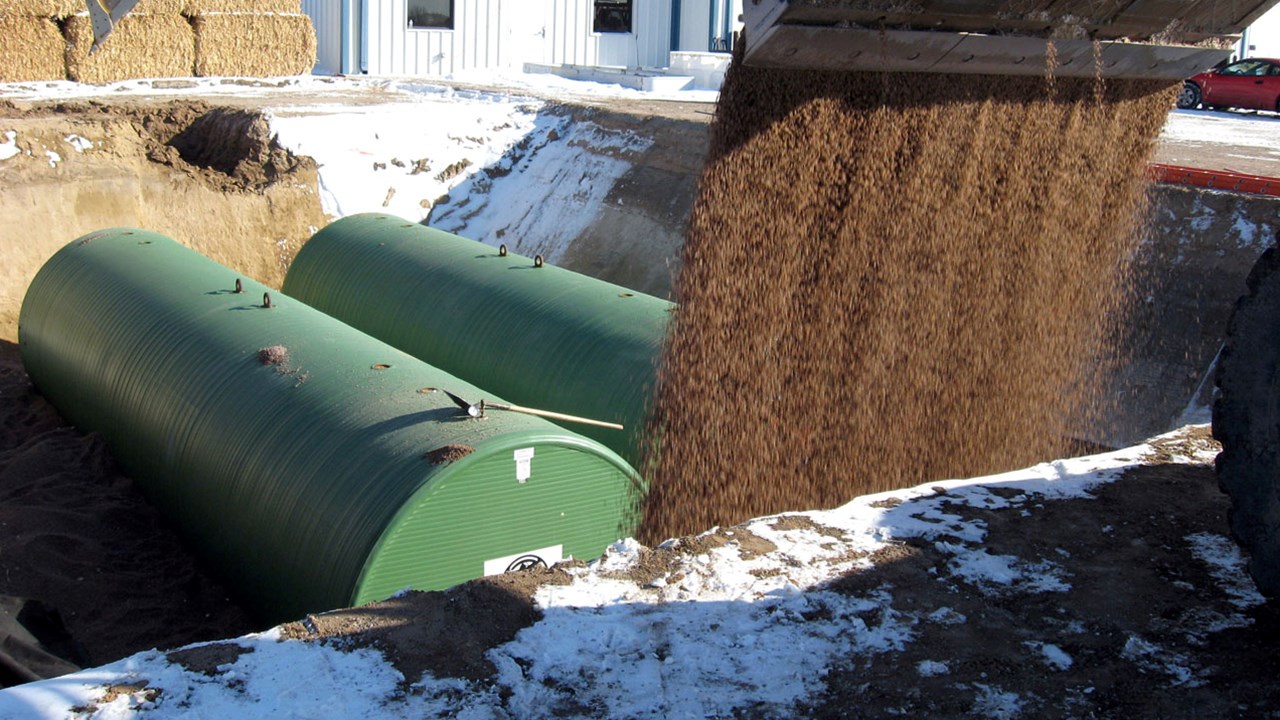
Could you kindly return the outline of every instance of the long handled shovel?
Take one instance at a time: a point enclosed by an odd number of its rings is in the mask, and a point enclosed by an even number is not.
[[[470,417],[482,417],[487,409],[503,410],[564,421],[620,430],[624,429],[623,425],[616,423],[587,418],[556,412],[525,407],[513,404],[489,403],[482,399],[477,403],[473,404],[455,394],[441,388],[444,393],[459,407],[466,411]]]

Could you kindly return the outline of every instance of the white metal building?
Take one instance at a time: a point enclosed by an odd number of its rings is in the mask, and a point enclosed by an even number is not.
[[[1259,57],[1280,58],[1280,4],[1263,15],[1245,31],[1237,48],[1237,58]]]
[[[302,0],[303,10],[312,18],[319,38],[317,74],[366,73],[377,75],[439,76],[474,68],[521,68],[525,63],[622,67],[666,67],[670,51],[728,52],[733,31],[739,28],[742,0]]]

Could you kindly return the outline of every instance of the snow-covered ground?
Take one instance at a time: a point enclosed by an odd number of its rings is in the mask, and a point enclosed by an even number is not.
[[[1252,113],[1224,111],[1173,110],[1160,136],[1161,141],[1190,142],[1206,145],[1232,145],[1263,150],[1280,159],[1280,115],[1265,113]]]
[[[1259,112],[1175,110],[1170,115],[1161,135],[1156,157],[1159,162],[1273,177],[1280,177],[1280,114]]]
[[[431,676],[405,678],[378,650],[285,639],[275,630],[236,640],[245,651],[210,674],[190,670],[155,650],[97,668],[0,692],[0,718],[424,718],[539,718],[570,700],[588,718],[728,717],[750,708],[778,717],[820,689],[827,669],[844,658],[903,652],[926,624],[964,622],[964,617],[946,606],[920,615],[894,609],[891,585],[858,596],[830,591],[823,586],[851,570],[870,565],[874,552],[913,538],[927,541],[948,559],[937,583],[966,583],[993,592],[1066,593],[1073,579],[1056,563],[989,553],[984,547],[986,522],[957,514],[960,506],[1033,515],[1055,501],[1092,498],[1094,491],[1155,454],[1150,444],[1104,454],[1054,462],[989,477],[945,482],[856,499],[841,508],[757,519],[735,530],[770,542],[777,550],[757,555],[735,542],[683,558],[664,575],[642,585],[626,576],[645,551],[632,540],[617,541],[599,561],[571,570],[572,584],[543,586],[534,597],[544,617],[486,655],[499,672],[490,684]],[[1222,535],[1199,533],[1185,538],[1195,556],[1241,612],[1263,602],[1247,579],[1236,546]],[[990,717],[1013,717],[1022,701],[1015,691],[975,687],[975,707],[985,707]],[[1058,644],[1031,639],[1025,643],[1049,669],[1069,669],[1074,659]],[[1151,644],[1136,635],[1125,649],[1138,661],[1156,663]],[[948,657],[918,662],[921,677],[948,673]],[[1213,453],[1202,445],[1177,460],[1204,463]],[[1242,619],[1217,618],[1223,628]]]
[[[364,212],[385,212],[418,222],[431,216],[431,225],[495,245],[506,242],[517,252],[557,262],[593,216],[618,178],[629,169],[628,158],[653,143],[628,131],[604,128],[589,122],[575,122],[554,108],[559,102],[678,102],[706,104],[709,113],[719,93],[711,91],[644,92],[616,85],[568,80],[550,74],[528,75],[476,71],[457,75],[446,81],[357,77],[306,77],[259,81],[203,78],[128,81],[99,86],[62,82],[0,84],[0,99],[27,101],[147,98],[202,99],[212,102],[249,102],[270,114],[272,127],[283,146],[314,158],[320,167],[320,193],[323,210],[334,219]],[[15,138],[0,133],[0,161],[15,144]]]
[[[335,219],[362,212],[386,212],[418,222],[430,216],[432,226],[495,245],[507,239],[515,251],[530,255],[540,253],[553,264],[593,218],[615,182],[631,167],[626,158],[647,148],[653,140],[546,111],[546,101],[533,97],[432,85],[398,85],[399,92],[412,95],[414,102],[361,106],[319,106],[282,108],[273,113],[272,126],[284,147],[318,160],[323,209]],[[537,244],[524,247],[519,240],[537,237]]]
[[[614,84],[571,80],[548,74],[530,74],[483,70],[474,70],[455,74],[441,80],[359,75],[347,76],[302,76],[267,79],[207,78],[175,78],[130,80],[100,85],[94,85],[63,81],[0,83],[0,96],[16,101],[49,100],[78,100],[129,95],[180,98],[258,97],[288,100],[292,103],[303,99],[347,93],[361,93],[369,90],[395,92],[431,84],[442,86],[482,88],[496,93],[533,95],[566,100],[648,100],[715,103],[718,91],[693,89],[676,91],[641,91]]]

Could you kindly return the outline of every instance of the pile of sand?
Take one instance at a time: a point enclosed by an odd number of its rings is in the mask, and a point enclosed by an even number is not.
[[[147,649],[176,647],[193,642],[230,637],[260,629],[196,562],[163,516],[144,499],[130,479],[119,474],[103,442],[95,435],[84,435],[66,423],[34,389],[23,370],[15,345],[0,341],[0,481],[0,559],[0,595],[38,599],[55,611],[78,646],[75,653],[62,652],[86,667],[101,664]]]

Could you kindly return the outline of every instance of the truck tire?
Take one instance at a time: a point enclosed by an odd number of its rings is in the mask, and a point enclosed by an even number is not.
[[[1273,247],[1265,251],[1247,278],[1248,292],[1236,302],[1216,376],[1218,395],[1213,408],[1213,434],[1224,446],[1216,461],[1218,483],[1231,500],[1229,516],[1232,535],[1250,553],[1249,570],[1260,590],[1271,598],[1280,595],[1280,251]]]

